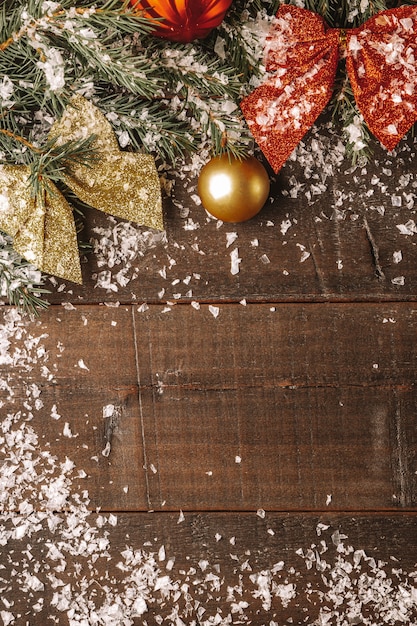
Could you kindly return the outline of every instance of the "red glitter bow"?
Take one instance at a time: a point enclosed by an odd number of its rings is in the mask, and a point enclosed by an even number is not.
[[[359,27],[347,30],[329,28],[320,16],[310,11],[291,5],[282,5],[277,13],[274,26],[266,41],[265,64],[269,78],[242,101],[241,108],[253,135],[275,172],[279,170],[307,131],[312,125],[331,98],[338,61],[341,54],[346,57],[346,67],[358,108],[371,131],[388,150],[392,150],[417,119],[417,7],[405,6],[381,12]]]

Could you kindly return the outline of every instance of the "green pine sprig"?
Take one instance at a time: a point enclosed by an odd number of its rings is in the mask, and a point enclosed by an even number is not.
[[[346,155],[351,161],[353,165],[364,164],[368,161],[372,154],[371,145],[372,137],[364,119],[358,110],[350,84],[346,75],[344,79],[339,81],[339,85],[332,100],[332,116],[335,123],[341,125],[346,147]]]
[[[47,300],[43,299],[42,295],[50,293],[44,286],[44,277],[41,272],[15,252],[12,245],[12,239],[4,233],[0,233],[0,297],[5,297],[10,305],[15,306],[24,314],[34,317],[38,317],[41,311],[47,308],[48,304]]]
[[[390,3],[383,0],[368,0],[364,2],[361,0],[346,0],[341,2],[338,0],[305,0],[305,8],[319,14],[325,19],[329,26],[341,28],[348,28],[357,27],[379,12],[388,8]]]

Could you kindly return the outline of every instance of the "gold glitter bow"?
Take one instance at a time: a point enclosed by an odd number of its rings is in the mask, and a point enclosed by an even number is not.
[[[106,213],[156,229],[163,230],[160,183],[154,161],[151,156],[121,151],[110,124],[97,107],[83,97],[74,95],[65,111],[62,118],[53,125],[50,135],[58,145],[93,136],[92,148],[95,158],[90,164],[77,163],[69,165],[64,178],[66,184],[82,201]],[[33,196],[30,181],[30,168],[23,165],[1,165],[0,170],[0,229],[12,236],[14,249],[22,256],[42,271],[76,283],[82,283],[76,231],[71,206],[56,186],[50,180],[44,188],[43,197]]]

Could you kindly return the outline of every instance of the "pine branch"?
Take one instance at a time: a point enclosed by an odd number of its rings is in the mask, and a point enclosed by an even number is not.
[[[346,144],[346,153],[353,165],[360,164],[365,164],[369,159],[372,153],[371,148],[372,137],[365,122],[356,105],[356,102],[347,76],[345,74],[338,78],[338,87],[332,100],[332,105],[333,109],[332,113],[334,121],[338,120],[342,125],[342,130]]]
[[[171,100],[178,97],[150,102],[144,99],[132,98],[129,94],[121,93],[108,94],[104,92],[100,102],[100,109],[113,120],[114,128],[122,147],[131,147],[136,151],[157,152],[161,161],[173,163],[178,157],[185,158],[191,153],[195,152],[198,144],[195,138],[191,133],[187,120],[181,120],[178,111],[171,107]]]
[[[331,27],[354,27],[358,26],[377,13],[388,8],[387,3],[383,0],[368,0],[364,3],[363,0],[345,0],[343,3],[338,0],[305,0],[305,8],[320,14]]]
[[[55,140],[49,140],[43,149],[34,154],[30,167],[31,172],[29,177],[28,182],[32,190],[32,195],[39,199],[43,199],[46,191],[54,196],[54,191],[50,183],[63,183],[65,179],[65,175],[71,167],[72,164],[81,164],[89,166],[93,166],[96,155],[91,146],[96,136],[92,135],[86,139],[75,141],[71,141],[58,145]]]
[[[74,79],[75,85],[86,76],[95,75],[97,81],[107,82],[115,87],[119,87],[135,95],[151,99],[162,86],[162,81],[151,68],[148,59],[126,54],[126,46],[113,47],[109,41],[96,39],[91,40],[82,36],[78,33],[73,33],[63,30],[61,38],[54,41],[65,51],[71,46],[71,52],[74,56],[77,63],[76,72],[74,72]]]
[[[17,18],[9,20],[8,29],[20,33],[17,43],[15,35],[8,34],[13,43],[8,44],[0,57],[0,69],[13,85],[13,96],[18,95],[13,105],[13,116],[6,110],[4,126],[16,133],[15,117],[18,110],[21,115],[18,126],[24,128],[29,139],[42,140],[42,124],[33,123],[33,110],[37,109],[55,118],[60,116],[71,94],[67,86],[83,91],[90,90],[94,76],[94,93],[122,94],[127,102],[138,96],[142,102],[149,101],[149,113],[159,127],[161,142],[144,148],[158,151],[161,157],[173,162],[178,155],[182,156],[191,147],[195,149],[199,141],[206,141],[207,136],[213,136],[213,147],[216,151],[220,145],[219,132],[237,140],[245,127],[232,115],[217,110],[211,113],[207,123],[207,111],[199,112],[194,105],[195,99],[208,104],[212,99],[224,100],[224,111],[230,111],[238,100],[244,79],[243,74],[237,74],[234,65],[223,60],[203,43],[197,42],[195,46],[174,45],[149,36],[149,21],[141,20],[130,11],[122,12],[116,0],[111,0],[99,10],[93,11],[86,22],[85,15],[91,4],[86,2],[75,11],[60,9],[51,14],[42,15],[36,5],[30,5],[31,15],[29,24],[36,29],[42,58],[40,62],[32,42],[25,39],[27,24],[17,29]],[[57,57],[55,83],[67,79],[61,90],[46,79],[41,65],[53,56]],[[137,147],[139,139],[149,138],[148,134],[135,130],[130,138],[130,143]],[[19,79],[19,67],[26,62],[25,82]],[[133,30],[135,26],[135,37],[128,43],[121,37]],[[246,74],[255,67],[255,58],[246,63]],[[155,102],[164,110],[164,115],[157,116]],[[173,106],[176,95],[183,104]],[[244,137],[241,145],[247,145],[248,139]],[[129,125],[125,124],[124,130],[129,133]],[[182,117],[181,106],[187,113]],[[21,58],[16,60],[16,49]],[[14,86],[19,83],[19,92]],[[178,93],[178,84],[183,85]],[[71,4],[65,1],[63,7]]]
[[[37,317],[41,310],[49,306],[48,302],[41,298],[41,294],[51,293],[43,287],[44,278],[38,270],[23,259],[13,250],[11,238],[0,232],[0,296],[5,297],[12,306],[16,306],[22,313],[33,317]]]
[[[228,12],[227,20],[223,21],[209,42],[212,48],[218,48],[218,54],[223,54],[224,58],[241,78],[242,82],[246,83],[253,75],[258,75],[258,68],[263,58],[263,51],[260,47],[260,43],[257,39],[254,27],[255,20],[262,17],[275,15],[281,2],[277,0],[270,0],[266,3],[259,0],[253,0],[249,2],[234,2]]]
[[[349,10],[343,12],[343,17],[344,23],[351,27],[355,27],[360,25],[379,12],[388,8],[387,3],[383,0],[369,0],[363,3],[359,0],[349,2]]]
[[[333,21],[335,16],[334,13],[333,0],[304,0],[304,6],[306,9],[318,14],[323,17],[326,22],[329,26],[335,26]]]

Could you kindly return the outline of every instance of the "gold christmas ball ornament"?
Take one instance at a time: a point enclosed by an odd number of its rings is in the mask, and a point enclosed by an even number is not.
[[[198,194],[206,211],[216,218],[225,222],[242,222],[248,220],[257,214],[264,205],[269,195],[270,187],[269,175],[263,165],[254,157],[248,157],[241,160],[226,154],[221,156],[212,158],[202,169],[198,181]]]

